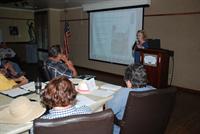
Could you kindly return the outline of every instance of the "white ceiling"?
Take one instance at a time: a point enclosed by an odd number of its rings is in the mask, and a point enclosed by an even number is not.
[[[37,9],[50,8],[54,8],[59,9],[75,7],[79,7],[83,4],[88,3],[92,3],[104,1],[110,1],[108,0],[7,0],[6,3],[1,3],[0,1],[0,6],[3,7],[21,8],[24,9]],[[124,1],[122,0],[117,0],[120,1]]]

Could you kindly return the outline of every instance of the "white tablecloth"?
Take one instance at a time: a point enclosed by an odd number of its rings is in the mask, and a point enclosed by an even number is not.
[[[0,134],[16,134],[25,132],[29,130],[32,126],[33,125],[31,121],[30,123],[22,124],[0,124]],[[111,95],[105,97],[105,93],[103,96],[103,98],[100,94],[98,95],[94,93],[92,94],[86,94],[82,96],[84,96],[88,97],[88,98],[93,100],[96,102],[93,104],[88,106],[94,111],[94,112],[102,110],[102,106],[109,100],[113,97],[111,96],[117,91],[113,92],[112,93]],[[12,98],[9,97],[4,95],[0,94],[0,109],[7,105],[11,102]],[[35,93],[27,95],[28,98],[36,100],[40,100],[39,96],[36,94]],[[96,85],[99,87],[100,87],[105,84],[107,84],[107,83],[99,81],[96,81]],[[105,92],[107,91],[100,88],[96,89],[99,91],[105,91]],[[98,96],[95,96],[96,95]]]

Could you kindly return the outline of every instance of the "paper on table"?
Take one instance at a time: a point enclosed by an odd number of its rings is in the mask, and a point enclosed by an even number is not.
[[[113,91],[117,91],[122,87],[117,85],[111,84],[105,84],[100,87],[100,88]]]
[[[79,106],[83,106],[84,105],[89,106],[97,102],[95,102],[95,101],[85,96],[81,95],[77,95],[76,99],[77,99],[76,105]]]
[[[44,89],[47,84],[42,82],[42,89]]]
[[[15,88],[8,90],[0,92],[7,95],[11,97],[17,97],[17,96],[26,94],[30,92],[30,91],[19,88]]]
[[[90,95],[92,95],[100,97],[108,97],[113,95],[115,93],[113,91],[103,90],[95,90],[91,92]]]
[[[20,87],[26,90],[35,91],[35,83],[33,82],[29,82],[31,83],[28,83]]]
[[[26,84],[20,87],[26,90],[33,91],[34,93],[35,89],[35,82],[31,82],[27,84]],[[42,89],[47,85],[44,83],[42,83]]]

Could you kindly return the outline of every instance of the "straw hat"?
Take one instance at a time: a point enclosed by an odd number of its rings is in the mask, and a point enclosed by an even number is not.
[[[42,105],[38,102],[32,102],[27,98],[23,96],[21,97],[19,97],[13,100],[12,101],[9,105],[2,110],[0,112],[0,123],[24,123],[29,122],[41,116],[46,110],[46,109],[42,107]]]

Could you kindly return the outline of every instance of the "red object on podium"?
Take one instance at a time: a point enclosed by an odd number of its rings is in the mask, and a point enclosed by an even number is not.
[[[169,60],[170,56],[167,50],[161,49],[137,49],[137,51],[140,51],[140,63],[143,64],[146,70],[148,79],[148,83],[153,86],[157,88],[164,88],[168,87],[168,80],[169,64]]]

